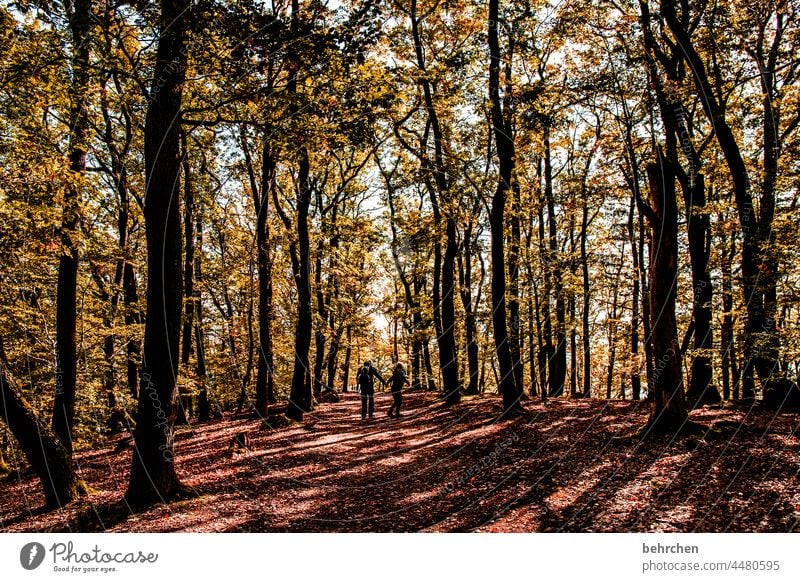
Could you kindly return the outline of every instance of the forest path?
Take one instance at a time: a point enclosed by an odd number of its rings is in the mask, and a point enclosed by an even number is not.
[[[176,462],[182,479],[202,492],[200,497],[132,513],[122,500],[128,477],[131,447],[120,447],[119,437],[102,449],[77,454],[82,476],[99,491],[86,501],[58,511],[42,512],[43,499],[38,481],[30,477],[0,481],[0,531],[191,531],[196,532],[329,531],[795,531],[800,517],[800,444],[797,412],[776,416],[770,411],[720,408],[695,412],[692,419],[717,428],[705,437],[674,440],[660,436],[645,443],[615,439],[645,424],[647,403],[601,400],[526,402],[527,415],[497,424],[501,400],[493,396],[469,398],[447,409],[428,393],[406,393],[402,418],[390,420],[386,415],[392,396],[378,393],[375,420],[361,421],[359,395],[345,394],[339,403],[321,405],[302,422],[263,431],[259,419],[230,417],[180,430],[176,440]],[[231,452],[230,443],[238,432],[250,435],[250,451]]]

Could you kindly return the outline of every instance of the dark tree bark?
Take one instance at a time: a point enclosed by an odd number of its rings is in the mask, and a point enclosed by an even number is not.
[[[550,352],[550,358],[548,368],[548,374],[549,395],[557,397],[563,395],[566,381],[566,325],[565,321],[566,311],[561,263],[558,253],[557,240],[557,229],[555,211],[555,201],[553,189],[550,144],[550,133],[549,126],[545,128],[544,138],[545,152],[545,200],[547,207],[548,227],[546,263],[546,267],[552,278],[552,291],[555,297],[555,314],[556,318],[555,343]]]
[[[323,288],[323,262],[322,258],[324,251],[323,236],[318,241],[316,250],[314,284],[317,307],[317,315],[320,321],[325,321],[329,318],[327,293]],[[325,347],[327,340],[324,326],[319,325],[315,332],[315,342],[313,380],[312,378],[314,399],[318,399],[324,387],[322,373],[326,358]],[[317,191],[318,206],[317,210],[321,213],[322,209],[321,193]]]
[[[307,150],[303,146],[298,153],[298,183],[296,195],[296,223],[297,242],[291,244],[297,248],[292,250],[292,267],[298,295],[298,313],[295,332],[295,352],[293,373],[289,399],[286,410],[286,415],[295,420],[302,421],[304,412],[311,410],[312,400],[309,356],[312,334],[312,304],[310,266],[310,245],[308,221],[311,197],[309,177],[309,162]]]
[[[578,388],[577,341],[576,308],[576,294],[570,286],[567,297],[567,302],[569,317],[570,331],[569,335],[570,347],[570,368],[569,390],[570,398],[577,398],[580,394]],[[577,261],[575,260],[576,250],[575,236],[574,232],[575,228],[575,223],[574,214],[570,213],[569,229],[570,251],[570,276],[574,281],[577,268]]]
[[[542,257],[543,271],[543,286],[540,303],[540,310],[537,320],[541,317],[542,325],[542,340],[539,354],[541,383],[544,398],[551,393],[551,382],[554,352],[553,335],[551,311],[552,279],[552,272],[550,268],[549,249],[545,232],[545,216],[544,211],[547,200],[552,197],[552,171],[550,145],[546,126],[543,142],[544,151],[543,160],[543,178],[544,182],[543,197],[538,209],[538,235],[540,256]]]
[[[342,391],[346,391],[350,388],[348,386],[349,380],[352,351],[351,336],[352,338],[352,328],[349,324],[346,328],[346,340],[345,357],[343,366],[342,387]]]
[[[630,339],[631,345],[631,353],[635,363],[631,376],[632,388],[632,398],[635,402],[641,399],[641,378],[639,364],[639,330],[640,308],[640,278],[639,273],[640,267],[635,229],[634,215],[637,195],[632,193],[627,225],[628,236],[631,246],[632,269],[633,273],[632,288],[632,306]]]
[[[176,383],[179,366],[179,340],[183,291],[182,287],[181,240],[179,207],[180,193],[180,160],[179,131],[183,84],[185,79],[187,55],[185,32],[188,24],[189,4],[187,0],[161,0],[160,29],[154,74],[145,126],[145,156],[146,194],[144,210],[148,255],[147,317],[145,327],[144,352],[131,473],[126,498],[132,504],[146,504],[175,498],[187,491],[177,479],[174,458],[174,435]]]
[[[780,146],[779,136],[780,110],[776,96],[775,66],[783,31],[775,35],[765,58],[763,42],[753,50],[761,70],[760,78],[763,92],[763,152],[762,185],[757,214],[755,207],[747,168],[734,132],[727,120],[725,105],[712,83],[704,60],[697,51],[684,21],[678,16],[674,0],[661,0],[661,15],[681,48],[681,55],[691,70],[697,94],[707,118],[714,125],[714,134],[730,172],[743,240],[741,267],[742,283],[747,313],[743,346],[744,364],[741,372],[743,397],[750,400],[754,397],[755,373],[766,391],[770,390],[770,381],[782,381],[779,363],[779,339],[775,316],[778,264],[769,243],[775,208],[775,182]],[[689,6],[682,6],[685,12]]]
[[[483,280],[482,276],[478,286],[478,301],[473,302],[472,287],[473,230],[474,226],[471,217],[464,230],[463,252],[458,256],[460,293],[465,316],[465,338],[467,358],[467,364],[469,381],[465,393],[472,395],[478,395],[479,367],[479,350],[477,340],[476,312]],[[478,214],[474,210],[473,215]]]
[[[591,346],[590,323],[590,291],[589,268],[587,246],[587,241],[589,221],[588,202],[588,189],[584,187],[582,191],[582,212],[580,242],[580,257],[582,277],[582,334],[583,376],[583,385],[582,396],[588,399],[591,395]]]
[[[78,240],[81,206],[81,184],[86,172],[87,143],[89,128],[89,116],[88,100],[90,93],[90,38],[93,18],[91,0],[75,0],[66,7],[72,43],[72,80],[70,88],[71,106],[69,124],[70,128],[69,147],[70,170],[76,178],[65,190],[61,229],[62,251],[59,261],[56,304],[56,340],[55,395],[52,422],[53,429],[70,456],[73,449],[72,434],[75,406],[77,359],[76,336],[77,308],[77,277],[79,265]]]
[[[115,121],[111,115],[105,85],[112,80],[117,93],[123,93],[123,88],[120,79],[121,71],[111,70],[103,83],[103,88],[100,93],[100,101],[104,124],[101,134],[110,155],[110,177],[114,182],[119,204],[117,219],[119,257],[117,263],[115,274],[114,309],[113,322],[120,297],[118,290],[121,286],[124,305],[124,322],[127,327],[125,345],[127,354],[126,373],[128,392],[136,399],[138,394],[138,360],[140,356],[140,343],[130,329],[134,325],[142,322],[138,304],[139,300],[134,266],[132,262],[132,252],[129,234],[131,229],[131,198],[127,170],[123,160],[133,145],[133,122],[129,108],[125,103],[121,107],[121,111],[125,137],[121,146],[116,143],[114,131]],[[105,49],[111,52],[112,40],[109,36]]]
[[[72,465],[71,456],[53,432],[39,420],[32,406],[27,402],[10,371],[4,355],[0,339],[0,416],[6,423],[22,449],[40,480],[44,491],[47,506],[51,508],[63,507],[87,492],[86,487],[76,474]]]
[[[143,318],[140,311],[139,302],[138,287],[134,267],[129,260],[126,260],[124,269],[123,288],[125,311],[125,323],[128,328],[134,325],[141,324]],[[126,342],[127,366],[127,383],[130,394],[134,398],[138,398],[138,388],[141,351],[141,343],[134,334],[128,331],[128,338]]]
[[[490,0],[488,15],[488,42],[490,55],[489,74],[489,97],[491,104],[491,117],[499,166],[499,177],[497,187],[492,201],[490,217],[492,269],[491,283],[492,317],[495,345],[499,367],[499,390],[503,397],[504,416],[521,409],[520,398],[521,390],[517,387],[514,374],[514,365],[509,342],[506,301],[505,244],[504,222],[506,199],[512,185],[515,162],[515,154],[511,128],[505,124],[500,93],[500,77],[501,55],[498,32],[499,24],[499,0]]]
[[[643,2],[641,8],[645,48],[648,61],[648,74],[656,95],[665,134],[666,155],[675,171],[681,185],[686,211],[690,261],[692,277],[692,324],[694,331],[694,352],[692,356],[690,380],[686,396],[692,406],[720,402],[719,393],[712,384],[712,364],[710,352],[713,343],[712,326],[712,284],[708,268],[710,237],[710,227],[709,216],[705,208],[706,198],[704,180],[701,171],[701,158],[692,142],[691,119],[679,98],[665,87],[655,61],[660,62],[669,80],[679,84],[683,79],[686,70],[681,66],[682,48],[670,46],[671,56],[666,55],[658,46],[651,31],[649,9]],[[678,153],[679,142],[686,159],[686,171],[680,164]]]
[[[240,129],[243,154],[245,158],[256,217],[256,254],[257,258],[259,342],[255,392],[255,409],[257,414],[263,416],[267,414],[268,405],[276,402],[274,388],[272,331],[273,309],[272,260],[270,225],[270,202],[276,195],[275,188],[277,172],[275,152],[267,131],[264,135],[261,153],[261,181],[257,180],[248,142],[247,128],[244,124]]]
[[[689,420],[684,399],[680,347],[678,342],[675,312],[678,264],[677,224],[678,220],[674,171],[668,161],[659,153],[659,162],[648,164],[647,172],[650,194],[650,208],[640,203],[640,209],[647,215],[651,228],[650,280],[651,284],[650,305],[653,353],[656,364],[650,389],[653,395],[653,404],[646,432],[675,432],[682,429]]]
[[[260,196],[257,206],[257,267],[259,287],[259,305],[258,310],[259,332],[259,341],[256,389],[256,411],[263,416],[267,413],[267,405],[276,402],[274,387],[272,332],[273,309],[272,260],[271,240],[269,220],[269,203],[275,191],[276,165],[271,145],[266,137],[262,153],[262,174]]]
[[[185,132],[181,131],[180,137],[183,175],[184,196],[183,213],[184,243],[185,247],[183,268],[184,312],[181,345],[181,364],[184,369],[188,369],[190,358],[193,352],[192,347],[196,301],[194,285],[195,251],[195,236],[194,232],[196,204],[194,198],[191,167],[187,145],[187,137]],[[178,407],[176,424],[187,424],[192,406],[192,395],[188,393],[182,393],[179,389],[178,400]]]
[[[106,307],[103,314],[103,324],[107,331],[103,339],[103,350],[105,362],[103,373],[103,389],[106,394],[109,411],[109,417],[106,423],[113,435],[134,424],[120,403],[116,393],[117,385],[115,358],[116,339],[115,326],[116,313],[120,297],[119,291],[124,270],[124,261],[120,258],[117,262],[113,283],[110,290],[96,266],[92,264],[92,276],[98,288],[98,298]]]
[[[203,316],[201,288],[203,278],[201,261],[203,245],[203,217],[202,210],[199,205],[195,213],[196,253],[194,263],[194,278],[197,283],[194,290],[194,339],[196,351],[196,366],[195,371],[200,383],[197,400],[198,406],[198,421],[203,422],[210,420],[210,398],[208,390],[208,377],[203,327]],[[232,316],[233,309],[226,289],[224,293],[226,298],[228,313]],[[235,345],[232,349],[235,358]],[[230,334],[228,339],[232,341]]]
[[[723,318],[721,330],[721,358],[723,389],[723,399],[727,401],[731,399],[738,400],[740,393],[740,380],[737,362],[734,334],[732,263],[736,253],[735,235],[730,236],[730,244],[727,237],[723,231],[721,237],[722,249],[721,274]]]
[[[421,72],[420,81],[423,92],[426,113],[432,130],[434,141],[434,158],[433,169],[435,188],[438,192],[438,196],[434,196],[434,187],[430,188],[434,219],[438,234],[441,223],[441,210],[439,202],[444,205],[445,231],[445,245],[444,254],[439,265],[440,248],[439,237],[435,236],[434,251],[433,312],[439,350],[439,358],[445,402],[453,405],[460,400],[460,385],[457,344],[455,336],[455,278],[456,258],[458,251],[458,238],[455,212],[457,204],[452,200],[453,196],[450,190],[450,182],[444,160],[445,146],[443,132],[434,101],[433,89],[426,73],[426,65],[417,15],[417,0],[411,0],[410,17],[417,65]]]
[[[293,420],[302,421],[304,413],[311,410],[312,402],[310,364],[309,358],[313,327],[310,264],[309,212],[311,201],[310,164],[304,135],[296,135],[296,141],[300,144],[296,152],[298,168],[295,204],[296,212],[296,239],[290,245],[292,269],[298,295],[298,309],[295,333],[295,352],[293,372],[289,397],[286,409],[286,415]],[[297,81],[301,71],[301,61],[299,53],[291,53],[288,58],[289,78],[287,85],[287,93],[292,97],[298,93]],[[291,38],[300,38],[300,29],[299,0],[291,0]],[[298,114],[296,103],[291,106],[293,113]],[[282,219],[288,227],[288,219],[283,212]]]

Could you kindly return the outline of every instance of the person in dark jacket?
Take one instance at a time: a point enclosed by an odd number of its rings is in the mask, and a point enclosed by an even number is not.
[[[357,377],[359,389],[361,394],[361,414],[362,420],[366,419],[368,412],[369,418],[373,418],[374,412],[374,382],[373,378],[377,378],[384,386],[386,384],[376,368],[372,367],[371,362],[367,360],[360,370]]]
[[[400,409],[402,402],[402,388],[404,384],[409,384],[407,377],[402,364],[398,362],[395,367],[392,374],[388,380],[393,398],[393,402],[388,412],[388,416],[396,418],[400,416]]]

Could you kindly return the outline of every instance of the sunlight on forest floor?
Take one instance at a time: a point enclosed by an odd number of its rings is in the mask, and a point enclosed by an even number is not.
[[[647,420],[647,404],[628,401],[527,401],[528,415],[494,425],[500,400],[493,396],[471,399],[451,408],[442,408],[431,394],[411,393],[405,398],[404,416],[398,420],[385,417],[389,395],[379,395],[375,421],[360,421],[358,396],[345,394],[340,403],[325,404],[307,416],[306,422],[275,430],[259,430],[259,420],[234,416],[181,430],[177,439],[177,466],[183,481],[203,491],[201,497],[132,514],[121,499],[127,484],[131,447],[118,447],[120,436],[110,440],[105,448],[76,455],[82,476],[100,492],[85,501],[60,511],[44,512],[39,483],[29,475],[0,481],[0,530],[5,531],[521,531],[744,531],[796,531],[800,514],[798,413],[775,414],[759,408],[748,410],[725,407],[695,411],[691,418],[710,427],[723,421],[735,423],[739,430],[715,431],[702,438],[656,438],[643,443],[614,441],[612,437],[632,432]],[[234,434],[248,432],[252,450],[234,454],[228,446]]]

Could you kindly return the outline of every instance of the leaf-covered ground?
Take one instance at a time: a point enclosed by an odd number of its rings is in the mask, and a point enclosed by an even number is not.
[[[39,485],[34,477],[14,475],[0,482],[0,531],[136,531],[251,532],[274,531],[437,531],[566,532],[697,531],[784,532],[800,530],[800,415],[759,409],[716,408],[692,412],[692,419],[710,428],[704,436],[675,438],[659,437],[642,442],[629,436],[646,421],[647,404],[619,401],[572,401],[526,402],[527,415],[495,424],[500,405],[496,396],[467,399],[455,407],[443,408],[428,394],[407,394],[402,419],[385,417],[390,397],[381,393],[374,421],[361,422],[357,396],[348,394],[337,404],[322,404],[306,421],[275,429],[262,429],[258,419],[228,418],[179,430],[175,454],[182,479],[202,492],[198,498],[153,507],[145,512],[132,513],[123,500],[132,450],[120,436],[105,448],[75,455],[83,477],[98,493],[64,510],[45,512]],[[234,434],[248,433],[252,450],[237,453],[230,448]]]

